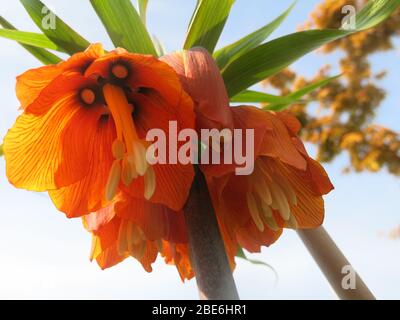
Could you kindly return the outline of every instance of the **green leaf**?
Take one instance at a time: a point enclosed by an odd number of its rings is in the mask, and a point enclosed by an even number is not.
[[[138,0],[138,4],[140,17],[144,25],[146,25],[147,16],[147,12],[148,0]]]
[[[274,273],[276,281],[275,280],[275,285],[276,285],[279,278],[278,274],[274,268],[269,264],[262,261],[251,259],[248,258],[241,247],[239,247],[237,252],[236,257],[243,259],[255,265],[259,265],[264,266],[270,269]]]
[[[292,101],[288,103],[273,103],[265,107],[266,110],[280,111],[288,107],[292,104],[296,103],[301,102],[300,99],[306,95],[314,91],[319,88],[323,87],[329,83],[339,78],[342,75],[338,75],[336,76],[330,77],[316,82],[306,86],[286,96],[286,98],[291,99],[292,99]]]
[[[17,41],[20,43],[36,47],[54,50],[63,51],[58,46],[46,37],[45,35],[31,32],[26,32],[15,30],[6,29],[0,28],[0,36],[8,39]]]
[[[337,79],[341,77],[341,75],[337,75],[335,76],[320,80],[316,82],[306,86],[288,95],[288,97],[295,99],[299,99],[315,90],[324,86]]]
[[[163,56],[167,54],[167,52],[162,42],[155,36],[153,36],[153,42],[158,55],[159,56]]]
[[[89,0],[105,27],[115,46],[124,48],[131,52],[136,52],[134,53],[157,55],[156,49],[154,47],[152,40],[139,15],[130,0]]]
[[[293,99],[288,97],[283,97],[265,93],[251,90],[246,90],[231,98],[231,102],[238,103],[263,103],[284,104],[288,104],[293,103]]]
[[[198,2],[189,27],[184,45],[184,49],[189,49],[193,47],[200,46],[206,48],[211,53],[213,52],[225,25],[226,22],[233,4],[234,4],[235,0],[199,0]]]
[[[225,68],[228,64],[247,52],[252,49],[256,47],[266,40],[281,24],[284,21],[295,5],[297,1],[296,1],[284,12],[274,20],[266,25],[241,39],[225,47],[220,49],[214,53],[214,57],[218,65],[221,70]]]
[[[51,41],[58,45],[65,52],[69,54],[73,54],[77,52],[84,51],[91,44],[72,29],[52,12],[39,0],[20,0],[24,7],[35,23]]]
[[[341,38],[356,32],[361,31],[374,26],[385,20],[400,4],[400,0],[371,0],[357,16],[357,28],[353,30],[313,30],[294,33],[271,41],[261,45],[251,50],[234,61],[222,72],[228,92],[230,97],[234,96],[240,92],[268,77],[277,73],[306,54],[318,48],[327,43]]]
[[[59,57],[48,51],[44,49],[35,47],[35,46],[26,45],[20,42],[18,43],[24,48],[45,65],[52,64],[56,64],[60,62],[61,60]],[[9,22],[4,18],[0,16],[0,25],[7,29],[12,30],[16,30],[16,28]]]

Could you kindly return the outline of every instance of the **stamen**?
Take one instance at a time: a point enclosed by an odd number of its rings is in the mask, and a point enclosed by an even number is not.
[[[137,174],[134,178],[133,173],[132,167],[125,157],[122,161],[122,182],[123,182],[125,186],[129,186],[132,183],[133,179],[137,177]]]
[[[117,192],[118,185],[121,178],[121,169],[120,160],[115,160],[111,168],[108,180],[106,187],[106,200],[108,201],[112,201],[115,196]]]
[[[146,172],[148,166],[146,158],[146,150],[143,144],[139,142],[133,145],[133,152],[132,156],[131,161],[133,161],[137,172],[140,176],[143,176]]]
[[[276,221],[273,216],[271,217],[269,217],[263,216],[263,222],[273,231],[278,231],[280,229],[276,222]]]
[[[264,224],[261,218],[260,217],[259,211],[256,200],[252,194],[250,193],[252,192],[248,192],[247,195],[247,203],[250,214],[255,224],[260,232],[263,232],[264,230]]]
[[[122,166],[119,175],[125,185],[129,186],[133,180],[140,176],[144,176],[148,173],[145,179],[145,197],[149,198],[153,195],[155,188],[155,177],[154,172],[148,171],[149,167],[146,157],[146,142],[141,140],[138,136],[132,115],[133,106],[128,101],[124,91],[121,87],[111,84],[106,84],[103,88],[103,92],[106,103],[114,120],[117,132],[117,139],[113,144],[112,148],[114,159],[122,161]],[[120,67],[127,68],[121,65]]]
[[[125,65],[121,64],[117,64],[113,66],[111,71],[114,76],[119,79],[125,79],[128,77],[129,73],[128,69]]]
[[[264,216],[268,217],[272,217],[273,215],[272,209],[271,209],[269,205],[267,205],[263,200],[261,204],[262,208],[262,211],[264,215]]]
[[[289,221],[286,222],[286,223],[288,227],[296,230],[297,228],[298,230],[298,223],[294,215],[292,213],[289,220]]]
[[[271,180],[271,191],[274,199],[273,204],[274,207],[274,201],[279,209],[279,212],[282,218],[286,221],[288,221],[290,217],[291,211],[290,213],[290,208],[288,202],[284,193],[281,189],[280,187],[275,181]]]
[[[127,230],[127,222],[123,220],[121,223],[119,230],[118,237],[118,253],[121,255],[126,255],[124,254],[128,251],[127,236],[126,238]]]
[[[153,167],[149,167],[144,176],[144,183],[145,187],[144,196],[146,200],[149,200],[153,195],[155,191],[156,185],[156,180],[155,173]]]
[[[123,158],[126,151],[125,145],[122,140],[116,139],[118,140],[115,140],[112,146],[112,152],[115,159],[119,160]]]
[[[95,101],[96,100],[96,96],[95,92],[92,89],[86,88],[80,92],[80,97],[84,103],[88,105],[92,105]]]
[[[297,198],[294,190],[291,184],[287,180],[284,176],[275,173],[274,176],[275,181],[277,182],[286,196],[290,204],[295,205],[297,205]]]
[[[147,243],[146,241],[141,241],[140,243],[131,247],[129,251],[131,256],[135,258],[140,261],[143,258],[145,251]]]
[[[131,246],[140,244],[143,240],[144,239],[143,232],[140,228],[131,221],[130,220],[127,224],[127,231],[126,229],[127,234],[126,234],[128,246],[128,250],[130,251]]]
[[[262,200],[268,205],[272,205],[272,195],[267,183],[266,178],[264,175],[260,175],[257,173],[254,175],[255,179],[254,184],[254,188],[257,193]]]

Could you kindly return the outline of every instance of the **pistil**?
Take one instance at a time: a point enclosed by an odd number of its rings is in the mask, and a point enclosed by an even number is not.
[[[138,136],[132,115],[133,107],[128,101],[122,88],[112,84],[106,84],[103,88],[104,99],[114,120],[117,133],[117,137],[112,146],[112,150],[115,160],[111,169],[106,191],[106,198],[110,201],[116,195],[118,184],[121,180],[128,187],[134,179],[140,176],[144,176],[145,188],[144,195],[146,199],[150,199],[154,193],[156,181],[153,169],[148,164],[146,158],[146,142],[141,140]]]

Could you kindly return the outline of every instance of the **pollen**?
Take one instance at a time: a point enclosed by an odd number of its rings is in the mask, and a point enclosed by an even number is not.
[[[95,101],[96,100],[96,96],[95,92],[92,89],[86,88],[80,92],[80,97],[83,102],[88,105],[92,105]]]
[[[117,64],[113,66],[111,70],[112,74],[118,79],[125,79],[128,77],[129,73],[128,68],[124,65],[121,64]]]

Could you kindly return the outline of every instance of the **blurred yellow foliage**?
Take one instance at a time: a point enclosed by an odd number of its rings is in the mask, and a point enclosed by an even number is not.
[[[351,36],[326,45],[322,50],[325,55],[339,49],[344,55],[338,63],[343,76],[310,95],[307,99],[316,100],[319,106],[317,110],[312,109],[311,105],[299,104],[292,106],[291,110],[295,112],[304,126],[302,133],[303,139],[316,145],[318,149],[318,161],[329,162],[344,151],[349,154],[350,164],[346,170],[365,171],[377,172],[385,167],[391,174],[400,175],[400,135],[392,129],[373,124],[376,113],[385,97],[385,92],[377,83],[386,75],[385,71],[373,74],[370,63],[368,59],[370,55],[379,51],[393,49],[392,41],[395,36],[400,35],[400,11],[396,11],[388,20],[377,27]],[[344,15],[341,9],[346,5],[352,5],[356,8],[362,7],[368,1],[342,0],[327,0],[319,4],[311,14],[309,20],[303,28],[340,28]],[[286,70],[264,81],[263,85],[278,89],[281,94],[285,95],[306,85],[319,80],[328,76],[330,66],[324,66],[313,79],[307,79],[290,70]]]

